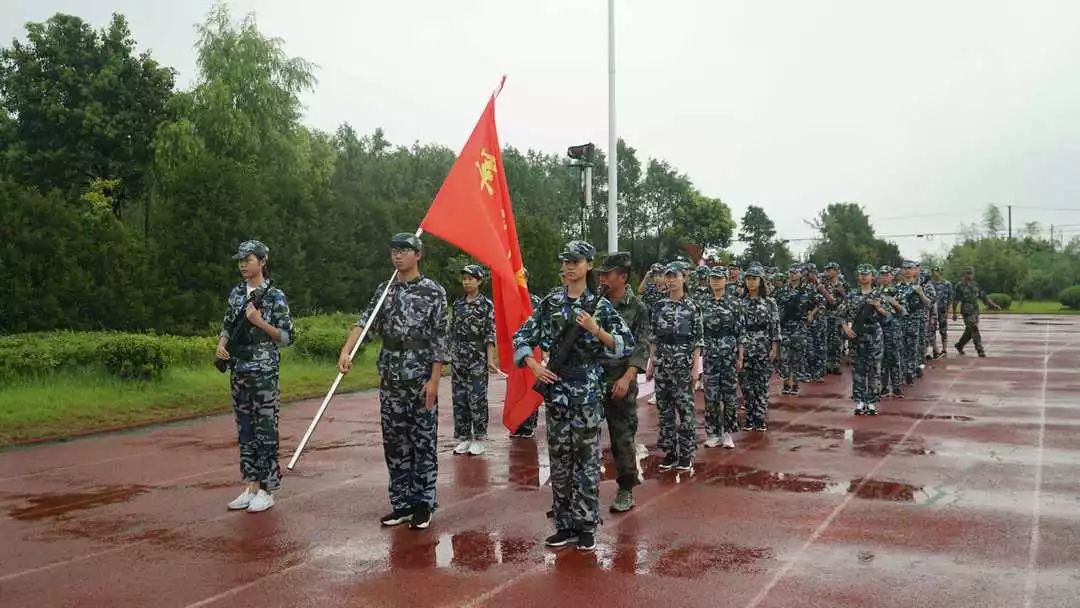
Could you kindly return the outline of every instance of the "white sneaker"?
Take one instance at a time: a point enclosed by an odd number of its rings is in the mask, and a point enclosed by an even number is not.
[[[247,513],[254,513],[261,512],[273,507],[274,503],[273,496],[261,488],[251,501],[247,508]]]
[[[475,456],[482,455],[485,451],[485,447],[481,441],[472,441],[469,445],[467,449],[469,454]]]
[[[454,448],[453,453],[457,455],[461,455],[466,454],[469,450],[472,442],[467,440],[462,441]]]
[[[655,405],[657,404],[656,395],[654,394],[648,399],[647,403],[650,405]]]
[[[733,439],[730,433],[724,433],[722,440],[722,447],[729,449],[733,449],[735,446]]]
[[[256,495],[257,494],[246,490],[226,506],[230,510],[243,510],[248,508],[248,507]]]
[[[720,445],[720,438],[716,436],[709,436],[704,443],[704,447],[709,448],[714,448]]]

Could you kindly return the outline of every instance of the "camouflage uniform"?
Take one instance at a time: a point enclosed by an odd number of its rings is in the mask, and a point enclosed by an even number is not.
[[[923,306],[920,313],[920,338],[918,346],[917,365],[922,365],[925,361],[927,349],[933,341],[931,322],[936,313],[936,293],[933,288],[932,284],[929,280],[929,273],[923,271],[923,273],[917,280],[923,288],[925,294],[931,302],[928,306]]]
[[[803,381],[819,381],[824,378],[826,371],[827,345],[827,329],[826,314],[820,311],[814,315],[813,320],[807,322],[807,336],[805,344],[805,355],[803,359]],[[824,305],[825,300],[818,290],[820,283],[820,278],[816,281],[807,281],[805,285],[808,291],[813,293],[819,305]],[[816,266],[808,262],[806,269],[808,273],[816,273]]]
[[[774,291],[772,296],[776,303],[781,321],[781,331],[783,336],[780,345],[779,367],[778,372],[784,383],[784,391],[797,390],[799,370],[805,352],[808,327],[805,316],[814,305],[814,295],[801,283],[794,286],[788,283]],[[797,267],[792,266],[792,272],[798,272]]]
[[[737,378],[736,366],[737,350],[741,327],[738,299],[725,295],[719,299],[711,298],[701,307],[703,330],[703,355],[705,420],[707,436],[718,437],[722,434],[737,432],[736,392]]]
[[[614,337],[614,349],[607,349],[596,337],[584,331],[578,338],[574,355],[550,387],[549,398],[545,401],[550,464],[554,522],[558,531],[593,532],[599,523],[599,514],[600,422],[603,417],[603,369],[597,359],[604,357],[623,357],[635,344],[633,334],[606,298],[599,298],[593,315],[599,326]],[[588,290],[578,299],[570,298],[564,286],[549,293],[513,336],[515,365],[521,366],[536,346],[545,352],[552,352],[564,326],[575,323],[579,313],[593,306],[598,297]],[[573,249],[559,256],[577,252],[585,246],[595,254],[595,248],[575,240],[570,245]]]
[[[936,333],[940,335],[940,350],[937,346],[937,340],[935,335],[932,341],[936,353],[943,353],[947,350],[948,330],[948,314],[952,304],[954,291],[952,282],[943,279],[940,281],[933,281],[933,285],[936,297],[935,300],[935,309],[937,316],[937,323],[936,327],[932,327],[932,333]]]
[[[696,421],[691,381],[693,355],[694,349],[702,347],[702,319],[699,307],[691,297],[685,295],[679,300],[664,298],[652,312],[650,325],[655,339],[656,370],[655,375],[657,399],[659,410],[659,448],[677,459],[693,459],[696,447],[695,440]]]
[[[539,409],[537,409],[520,425],[516,432],[516,433],[531,436],[535,431],[537,425]],[[541,298],[533,293],[530,293],[530,300],[533,311],[537,310],[540,306]]]
[[[278,491],[281,483],[278,456],[279,434],[279,375],[280,359],[279,348],[289,345],[295,337],[293,324],[285,294],[265,281],[258,289],[265,289],[260,310],[262,319],[280,331],[280,342],[274,343],[264,331],[244,321],[244,310],[250,291],[246,283],[240,283],[230,291],[221,336],[228,338],[235,323],[244,323],[245,327],[236,341],[227,345],[232,363],[230,388],[237,428],[242,479],[248,482],[258,482],[260,488],[270,493]],[[249,241],[241,245],[239,256],[249,244],[258,242]]]
[[[910,382],[917,366],[917,346],[919,335],[919,323],[918,308],[922,303],[914,288],[915,284],[907,280],[897,283],[896,288],[899,295],[898,299],[908,313],[899,319],[902,334],[901,363],[901,368],[906,380]]]
[[[880,400],[881,367],[883,356],[883,333],[880,324],[883,317],[878,311],[863,308],[870,306],[869,301],[881,299],[881,293],[877,288],[873,288],[865,295],[857,285],[846,298],[843,309],[846,320],[852,324],[852,328],[857,334],[853,341],[854,349],[852,381],[852,399],[858,404],[874,405]],[[863,264],[859,269],[860,274],[873,273],[873,267]],[[863,317],[861,324],[858,319],[862,313]],[[855,413],[861,413],[861,407]]]
[[[452,392],[455,437],[461,441],[486,439],[489,417],[487,395],[488,386],[487,355],[487,346],[495,344],[494,309],[492,301],[482,294],[478,294],[471,303],[464,295],[452,304],[450,329]]]
[[[965,329],[955,346],[958,350],[962,350],[969,340],[973,341],[977,352],[981,354],[985,354],[978,325],[979,317],[979,309],[978,304],[980,300],[989,307],[990,302],[982,288],[974,281],[970,282],[961,281],[954,285],[955,302],[959,305]]]
[[[647,341],[650,334],[649,315],[643,303],[628,288],[622,298],[613,304],[615,310],[629,328],[634,338],[634,347],[626,358],[600,360],[604,370],[605,390],[604,410],[610,437],[612,457],[617,471],[617,482],[620,489],[629,490],[639,484],[635,436],[638,428],[636,375],[631,379],[627,393],[618,400],[611,396],[612,385],[631,367],[636,368],[637,372],[644,372],[647,364]],[[625,259],[628,268],[630,260],[628,253]]]
[[[904,374],[901,361],[903,344],[903,336],[901,324],[901,319],[903,315],[891,310],[891,306],[886,304],[885,309],[891,313],[880,319],[883,341],[883,354],[881,366],[881,373],[880,388],[891,387],[895,392],[904,381]],[[899,300],[899,295],[894,285],[880,287],[878,291],[882,298],[889,297]],[[883,267],[880,272],[891,272],[891,268]]]
[[[837,275],[835,282],[825,278],[824,284],[835,302],[831,305],[826,304],[827,309],[826,324],[826,349],[827,353],[826,368],[827,373],[840,374],[840,354],[845,336],[841,330],[843,323],[843,315],[841,309],[848,291],[842,275]],[[826,270],[840,267],[835,262],[831,262],[826,266]]]
[[[432,279],[421,275],[409,281],[395,280],[390,286],[383,305],[379,310],[370,330],[382,338],[382,346],[376,363],[380,376],[379,396],[384,456],[389,472],[389,494],[394,511],[408,511],[418,504],[425,504],[433,510],[436,505],[438,408],[436,403],[430,411],[425,408],[424,384],[430,379],[434,363],[449,361],[446,294],[444,288]],[[386,285],[385,281],[378,288],[359,318],[357,326],[363,326],[372,315],[379,297]]]
[[[773,299],[747,296],[740,301],[740,308],[742,313],[739,343],[744,349],[743,368],[739,378],[746,409],[745,428],[765,428],[768,405],[768,386],[772,371],[769,355],[773,344],[782,341],[777,305]],[[750,274],[755,269],[749,269],[746,273]]]

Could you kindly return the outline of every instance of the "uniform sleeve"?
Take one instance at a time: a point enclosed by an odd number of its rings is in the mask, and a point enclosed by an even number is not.
[[[607,299],[602,298],[598,307],[599,316],[598,323],[602,329],[612,335],[614,342],[613,348],[602,347],[604,354],[612,358],[624,358],[632,351],[636,344],[634,336],[629,327]]]
[[[782,341],[782,335],[780,327],[779,312],[775,301],[770,298],[766,300],[769,311],[769,327],[772,340],[777,341]]]
[[[697,348],[704,348],[704,331],[703,308],[700,306],[695,306],[692,327],[692,345]]]
[[[737,302],[734,308],[736,318],[735,323],[737,342],[739,346],[746,346],[746,313],[744,304],[741,302]]]
[[[991,303],[987,296],[986,292],[983,288],[979,287],[977,290],[978,297],[987,307],[991,307]]]
[[[439,362],[446,363],[450,361],[448,342],[448,328],[447,301],[445,292],[440,288],[435,293],[431,316],[433,327],[432,340],[433,360]]]
[[[496,342],[494,308],[492,300],[488,300],[486,324],[487,326],[487,330],[485,340],[485,344],[495,344]]]
[[[229,331],[234,325],[239,315],[239,309],[233,305],[234,299],[238,288],[234,288],[230,292],[227,298],[227,305],[222,327],[222,328],[218,336],[228,338],[229,336]]]
[[[645,306],[639,300],[639,307],[636,315],[635,326],[631,328],[635,342],[635,344],[628,361],[628,365],[634,367],[640,371],[644,371],[647,366],[647,347],[648,337],[650,333],[650,322],[648,312]]]
[[[269,316],[268,323],[277,329],[280,334],[279,346],[284,347],[290,345],[295,338],[294,327],[288,303],[285,294],[281,291],[276,289],[271,292],[273,294],[272,304],[269,311]]]
[[[543,347],[545,343],[544,326],[541,322],[541,311],[543,307],[541,303],[517,330],[513,336],[512,343],[514,351],[513,358],[515,366],[519,367],[523,366],[525,357],[532,355],[534,348],[540,347],[544,350],[549,350]]]
[[[377,330],[379,319],[385,309],[385,300],[376,314],[375,308],[380,296],[382,295],[388,284],[387,282],[382,282],[375,291],[366,307],[359,317],[356,326],[363,327],[374,313],[376,316],[371,328]]]

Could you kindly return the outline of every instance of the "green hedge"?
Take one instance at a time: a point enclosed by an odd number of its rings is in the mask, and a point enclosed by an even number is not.
[[[992,293],[987,295],[987,299],[1000,306],[1002,310],[1008,310],[1011,306],[1013,300],[1010,295],[1002,293]]]
[[[1080,309],[1080,285],[1075,285],[1061,291],[1058,297],[1059,302],[1068,308],[1073,309]]]
[[[155,336],[143,335],[123,335],[110,338],[101,344],[98,349],[102,363],[111,374],[124,380],[147,381],[159,379],[166,366],[163,342]]]

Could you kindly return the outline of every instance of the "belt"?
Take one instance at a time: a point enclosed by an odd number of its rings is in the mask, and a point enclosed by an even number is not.
[[[395,338],[383,338],[382,343],[383,350],[392,351],[417,350],[425,350],[430,348],[431,342],[426,340],[408,339],[402,340]]]
[[[583,380],[587,379],[590,368],[586,366],[569,365],[560,368],[557,373],[561,380]]]
[[[767,324],[752,324],[748,325],[744,328],[748,331],[765,331],[769,328]]]
[[[662,344],[671,345],[687,345],[691,343],[689,336],[666,335],[668,336],[657,336],[657,341]]]
[[[723,330],[725,331],[705,331],[704,333],[705,337],[712,338],[719,338],[734,335],[729,331]]]

